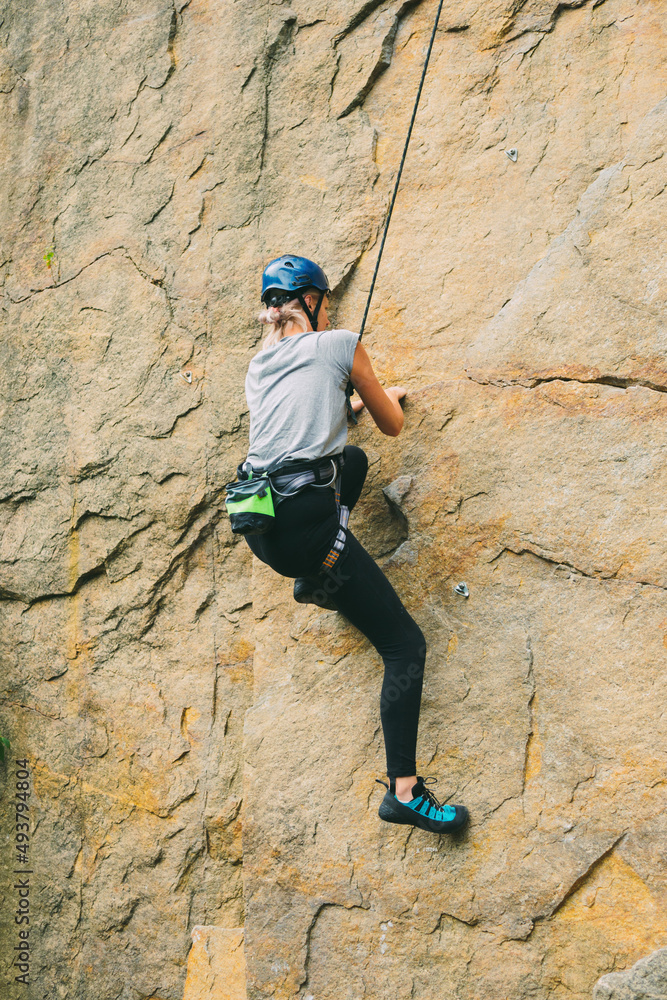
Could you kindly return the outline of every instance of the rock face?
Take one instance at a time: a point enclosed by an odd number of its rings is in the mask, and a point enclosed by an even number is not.
[[[379,719],[380,660],[374,649],[337,614],[294,603],[289,581],[256,560],[222,514],[223,487],[247,452],[248,418],[242,382],[262,333],[255,319],[262,266],[287,250],[320,260],[335,288],[333,325],[358,329],[436,7],[421,0],[212,3],[208,0],[71,3],[0,6],[2,306],[0,444],[1,733],[12,740],[2,798],[1,903],[14,913],[13,759],[27,757],[31,769],[32,955],[28,990],[8,976],[3,996],[84,1000],[212,1000],[217,996],[311,1000],[591,998],[626,996],[622,970],[667,944],[665,666],[667,639],[664,434],[667,418],[665,186],[667,4],[662,0],[535,0],[445,4],[364,339],[382,383],[406,385],[405,426],[398,439],[383,437],[365,412],[348,437],[369,455],[369,477],[349,525],[385,571],[429,641],[418,758],[421,772],[439,776],[438,795],[469,807],[472,827],[458,840],[384,825],[377,817],[383,761]],[[2,955],[14,954],[14,927],[2,925]],[[452,591],[465,579],[469,599]]]
[[[226,929],[214,926],[208,927],[195,926],[192,931],[193,946],[188,957],[188,972],[183,1000],[245,1000],[246,995],[243,941],[243,931],[239,929]]]
[[[613,973],[603,977],[596,986],[594,993],[594,1000],[662,1000],[667,994],[667,948],[663,948],[638,962],[629,970],[621,973]]]

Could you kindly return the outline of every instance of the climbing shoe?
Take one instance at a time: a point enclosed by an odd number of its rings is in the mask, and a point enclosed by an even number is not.
[[[390,779],[390,783],[375,779],[388,789],[378,810],[379,817],[387,822],[413,825],[435,833],[453,833],[462,828],[468,821],[469,815],[467,808],[460,805],[444,805],[439,802],[431,790],[426,787],[426,782],[435,783],[437,778],[423,778],[418,776],[417,781],[412,788],[413,799],[409,802],[402,802],[395,795],[395,779]]]
[[[297,577],[294,582],[293,593],[294,598],[298,603],[307,604],[311,603],[328,610],[337,610],[337,606],[333,601],[331,596],[325,590],[323,586],[324,580],[322,577]]]

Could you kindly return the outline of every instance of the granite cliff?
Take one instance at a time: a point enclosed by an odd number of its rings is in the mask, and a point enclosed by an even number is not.
[[[429,641],[419,748],[422,772],[439,775],[438,795],[467,804],[473,825],[459,840],[383,825],[377,817],[383,759],[378,710],[381,663],[372,646],[335,613],[294,604],[290,581],[276,576],[228,528],[222,491],[247,451],[244,370],[259,346],[258,281],[265,262],[285,251],[321,261],[335,288],[334,326],[358,329],[435,11],[431,0],[172,0],[61,0],[27,7],[0,3],[0,206],[1,362],[0,563],[2,691],[0,730],[13,746],[2,776],[2,909],[13,913],[13,758],[30,760],[33,876],[31,986],[17,986],[4,962],[10,1000],[269,1000],[572,1000],[666,996],[667,894],[666,732],[667,562],[665,543],[667,382],[666,273],[667,4],[662,0],[452,0],[445,4],[364,340],[382,382],[407,386],[401,436],[383,437],[365,413],[348,436],[370,456],[369,479],[349,525],[384,569]],[[14,927],[4,925],[2,957],[13,954]],[[465,579],[469,599],[452,590]]]

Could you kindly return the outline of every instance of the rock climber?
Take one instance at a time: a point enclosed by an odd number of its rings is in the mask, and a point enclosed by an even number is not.
[[[252,474],[267,474],[278,493],[274,525],[264,534],[244,535],[253,553],[280,575],[294,578],[294,600],[338,611],[368,638],[383,659],[384,669],[380,708],[389,783],[378,815],[387,822],[413,825],[434,832],[454,832],[465,824],[469,816],[465,806],[441,804],[427,785],[436,780],[416,776],[416,745],[426,648],[424,633],[406,609],[384,573],[348,528],[341,528],[340,509],[351,511],[359,499],[368,469],[368,459],[362,448],[347,444],[346,386],[349,379],[360,398],[350,403],[355,413],[365,406],[381,432],[395,438],[401,431],[404,417],[399,400],[407,394],[404,387],[382,388],[358,335],[346,329],[328,329],[329,283],[323,270],[309,259],[287,254],[269,262],[263,273],[259,321],[269,327],[259,351],[249,362],[245,385],[250,416],[249,449],[246,462],[238,466],[239,479],[247,478],[248,463]],[[306,472],[312,481],[293,490],[288,487]],[[340,496],[334,494],[334,478],[339,471]],[[337,538],[344,540],[337,551],[332,547]]]

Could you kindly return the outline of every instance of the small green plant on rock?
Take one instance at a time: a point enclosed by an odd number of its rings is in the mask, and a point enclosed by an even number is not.
[[[9,751],[10,747],[10,741],[6,737],[0,736],[0,762],[4,762],[5,758],[5,746]]]

